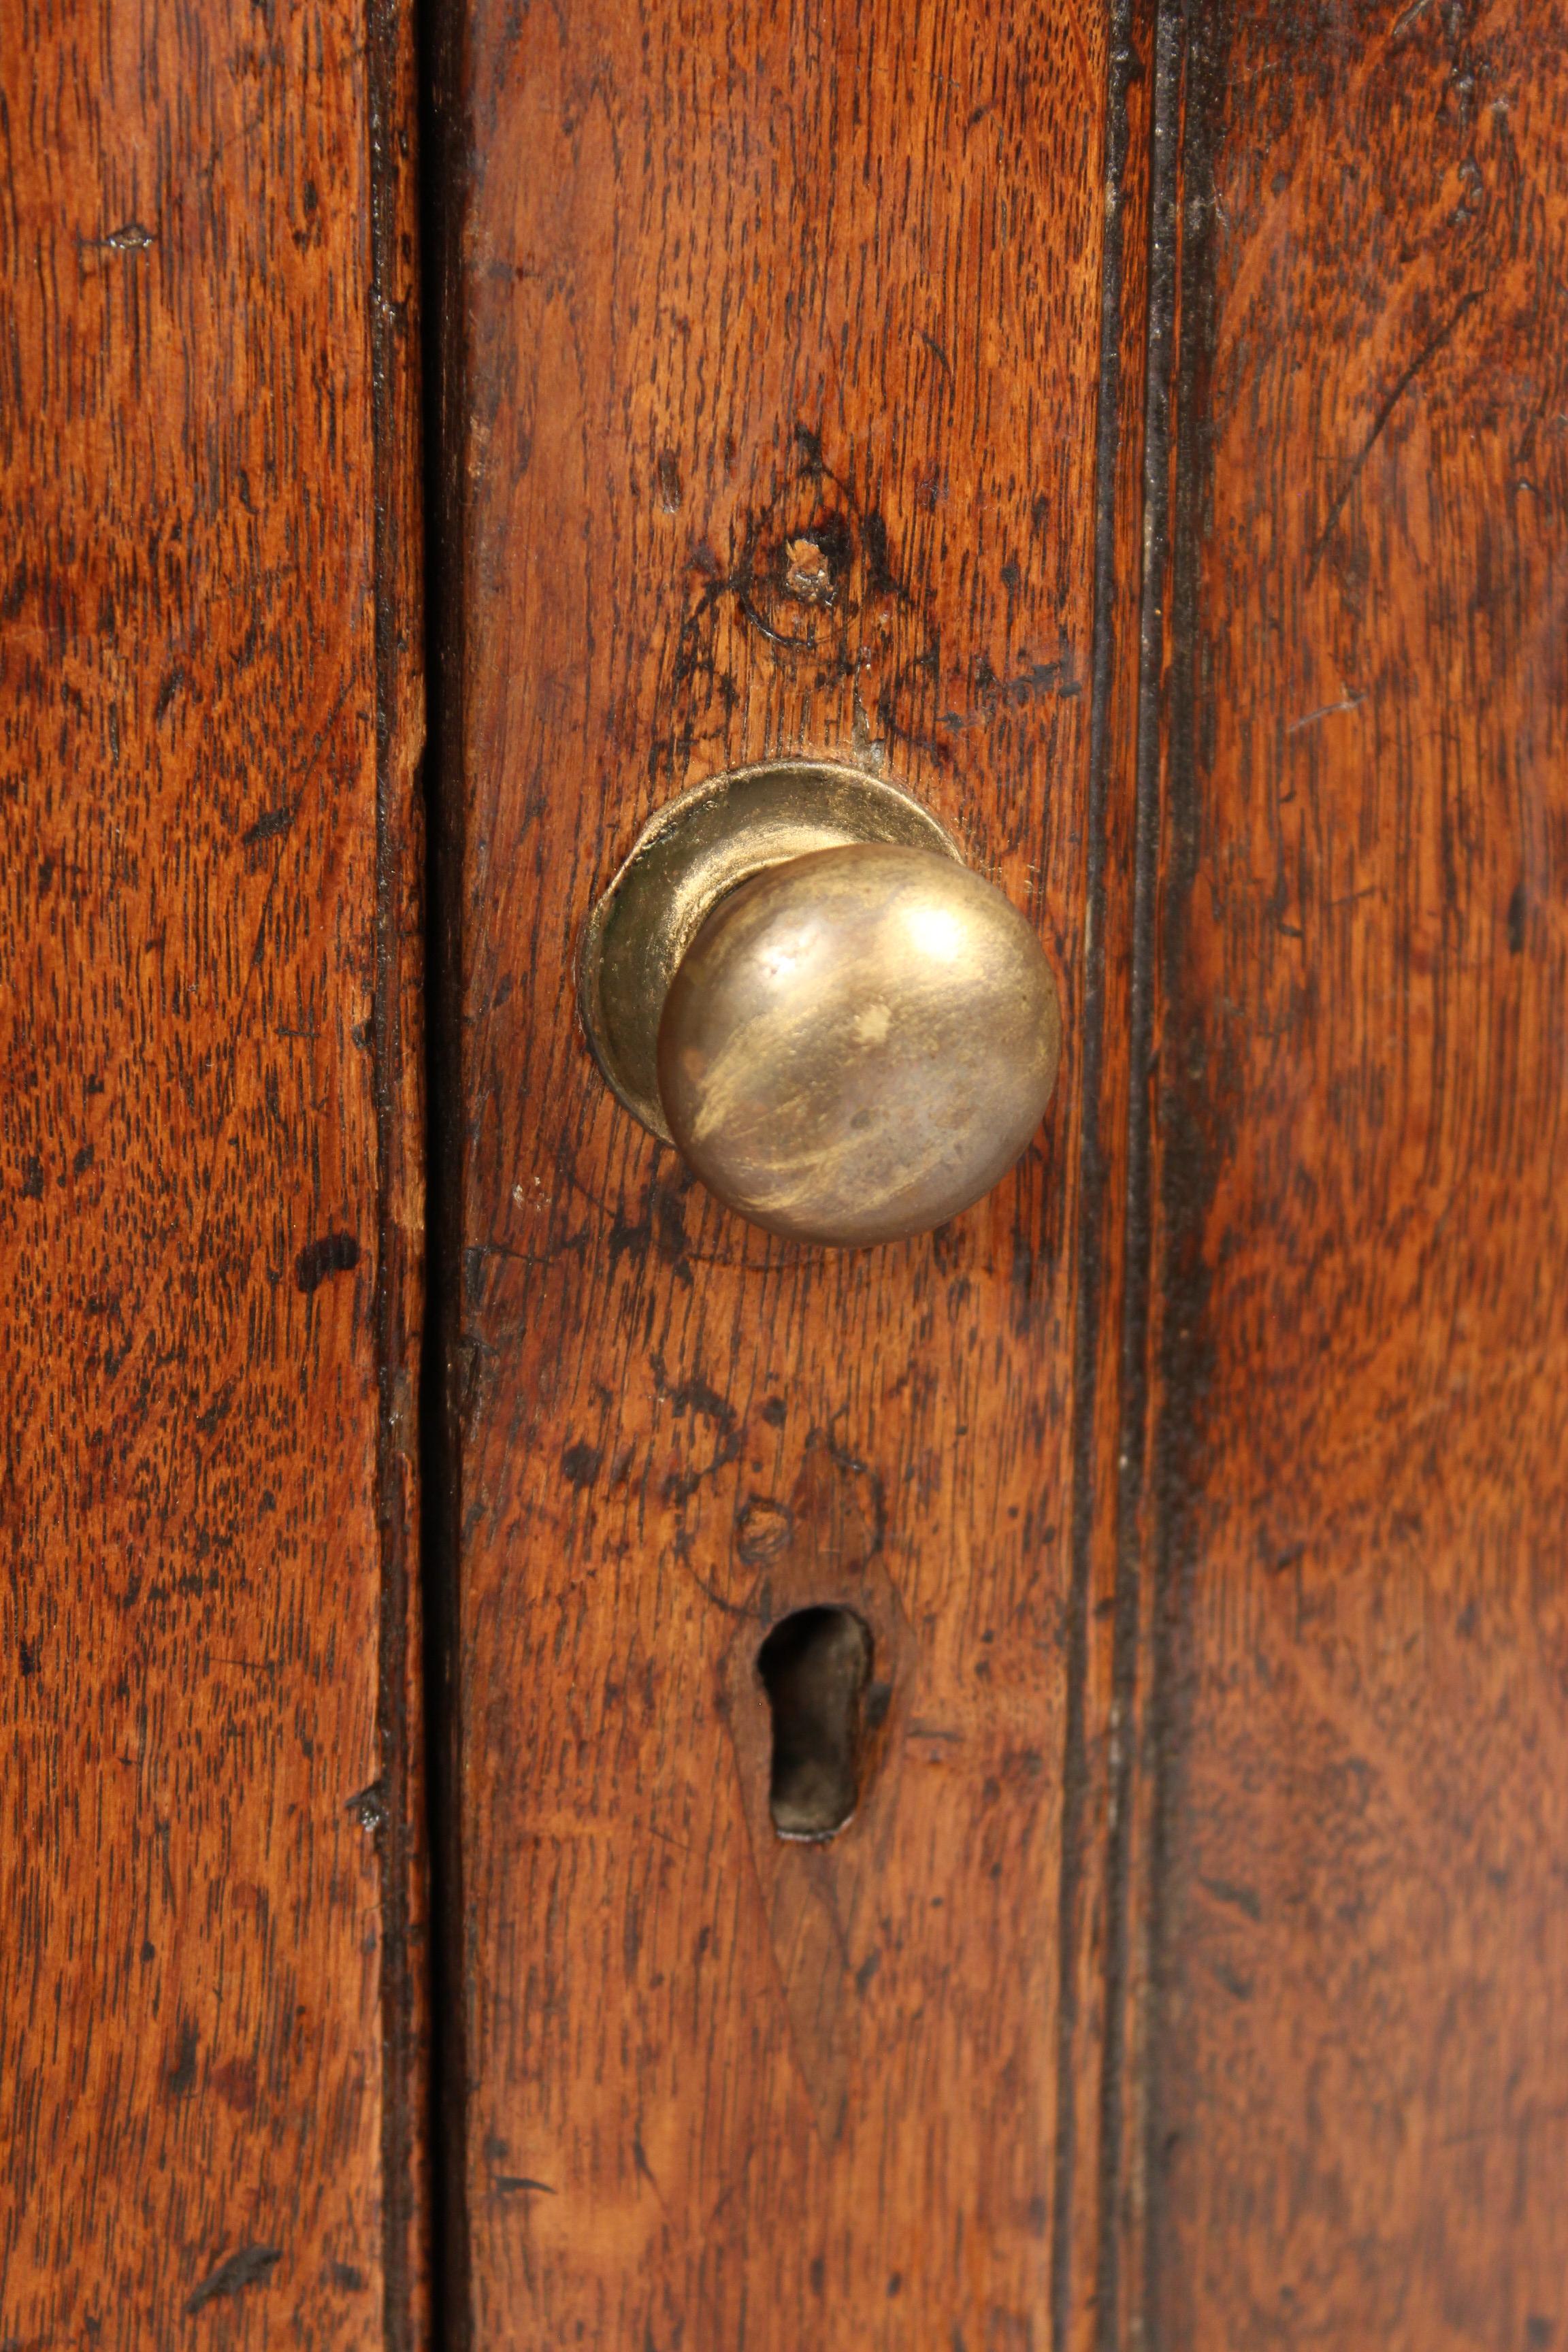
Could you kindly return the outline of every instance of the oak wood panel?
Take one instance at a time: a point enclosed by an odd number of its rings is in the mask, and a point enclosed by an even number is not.
[[[1563,307],[1568,201],[1568,59],[1561,15],[1526,0],[1467,8],[1235,5],[1195,20],[1188,67],[1168,818],[1167,982],[1162,1043],[1161,1496],[1166,1517],[1152,1757],[1162,1768],[1154,1893],[1159,2043],[1149,2144],[1153,2229],[1145,2339],[1163,2346],[1547,2347],[1568,2339],[1568,571]]]
[[[419,2313],[418,2057],[410,1722],[412,1442],[405,1394],[416,1365],[418,967],[410,797],[419,735],[410,156],[395,126],[412,106],[407,19],[321,4],[115,10],[18,4],[0,24],[0,465],[6,524],[0,627],[0,1349],[7,1391],[0,1477],[5,1821],[0,1869],[0,2340],[12,2347],[408,2343]]]
[[[452,1701],[462,1933],[452,1957],[466,2248],[456,2246],[463,2322],[478,2344],[1043,2346],[1050,2322],[1058,2077],[1060,1780],[1068,1626],[1077,1192],[1107,30],[1092,11],[976,5],[496,7],[480,1],[436,65],[437,110],[453,162],[444,317],[447,846],[461,1000],[437,1063],[458,1069],[447,1203],[466,1289],[448,1351],[457,1493]],[[596,1079],[573,1013],[572,959],[591,902],[656,804],[723,766],[792,749],[859,759],[910,783],[1037,922],[1062,983],[1071,1043],[1040,1141],[990,1202],[919,1244],[842,1255],[774,1243],[722,1215],[616,1107]],[[830,1848],[779,1847],[766,1822],[755,1649],[788,1598],[860,1604],[892,1685],[888,1735],[860,1817]],[[810,540],[830,572],[832,604],[791,594],[791,549]]]

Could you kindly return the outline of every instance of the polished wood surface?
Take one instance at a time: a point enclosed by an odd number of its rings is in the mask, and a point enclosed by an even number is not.
[[[412,1406],[420,1270],[416,1135],[418,923],[409,799],[418,734],[408,28],[353,7],[45,8],[20,0],[0,25],[0,468],[6,523],[0,624],[0,1353],[7,1390],[0,1486],[4,1829],[0,1846],[0,2339],[9,2347],[411,2344],[421,2329],[414,1749],[405,1695],[413,1657]]]
[[[1423,2352],[1568,2344],[1568,1574],[1567,553],[1568,34],[1536,0],[1356,7],[782,5],[437,5],[427,20],[434,542],[419,534],[412,19],[390,0],[131,16],[28,4],[0,28],[0,466],[12,527],[0,578],[0,1357],[7,1374],[0,1603],[0,2352],[174,2344],[1086,2352],[1268,2345]],[[1013,1179],[934,1236],[845,1255],[772,1240],[726,1216],[605,1092],[575,1021],[573,964],[586,913],[648,814],[692,781],[784,750],[855,761],[910,786],[1037,926],[1062,993],[1065,1059],[1047,1124]],[[438,2106],[426,2115],[418,1545],[425,915],[417,801],[424,607],[438,644],[431,1007],[436,1253],[427,1388]],[[805,1611],[847,1732],[828,1785],[778,1780],[763,1644]],[[805,1741],[822,1698],[799,1622],[768,1649],[773,1703]],[[841,1805],[850,1756],[858,1809],[830,1844],[789,1843],[774,1823]]]
[[[605,0],[570,14],[474,5],[436,84],[453,165],[443,288],[447,584],[445,926],[460,935],[457,1009],[437,1064],[457,1073],[444,1192],[463,1310],[451,1334],[454,1810],[462,1842],[450,1973],[464,2246],[452,2249],[464,2324],[476,2345],[1037,2345],[1075,2184],[1058,2176],[1062,1774],[1073,1616],[1071,1544],[1081,1060],[1072,1046],[1047,1123],[1015,1179],[934,1237],[856,1255],[776,1243],[731,1221],[616,1108],[593,1069],[573,1010],[573,961],[586,913],[649,812],[691,781],[786,748],[880,765],[921,795],[1040,929],[1075,1033],[1084,971],[1108,27],[1068,6],[638,8]],[[871,1627],[888,1707],[858,1821],[830,1847],[784,1844],[771,1827],[759,1644],[784,1611],[812,1603],[854,1606]]]
[[[1155,1306],[1156,1541],[1145,1661],[1148,1863],[1141,1944],[1152,1990],[1146,2137],[1124,2185],[1150,2222],[1148,2275],[1115,2340],[1164,2347],[1545,2347],[1568,2340],[1568,719],[1564,260],[1568,248],[1568,47],[1560,16],[1526,0],[1467,10],[1227,6],[1195,24],[1184,63],[1173,568],[1170,575]]]

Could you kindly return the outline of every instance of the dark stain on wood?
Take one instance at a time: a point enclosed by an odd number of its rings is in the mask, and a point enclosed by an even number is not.
[[[226,2258],[189,2297],[184,2307],[187,2316],[195,2316],[214,2301],[239,2295],[247,2289],[266,2283],[282,2258],[282,2249],[256,2242]]]
[[[296,1286],[309,1297],[331,1275],[352,1271],[358,1265],[360,1255],[359,1242],[353,1234],[341,1232],[327,1234],[305,1244],[295,1258],[294,1277]]]

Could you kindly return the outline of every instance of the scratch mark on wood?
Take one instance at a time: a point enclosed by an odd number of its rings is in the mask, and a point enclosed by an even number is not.
[[[1371,428],[1332,503],[1326,522],[1312,547],[1307,569],[1307,582],[1313,580],[1320,562],[1363,468],[1405,394],[1424,368],[1450,338],[1463,315],[1480,299],[1479,289],[1463,295],[1444,322],[1403,371],[1379,409]]]

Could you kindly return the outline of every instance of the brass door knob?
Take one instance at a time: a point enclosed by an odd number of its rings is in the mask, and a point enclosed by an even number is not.
[[[950,1218],[988,1192],[1023,1151],[1047,1106],[1059,1058],[1060,1018],[1052,971],[1029,924],[988,881],[963,865],[948,835],[904,793],[858,772],[793,761],[713,780],[656,817],[595,913],[584,943],[581,985],[585,1025],[609,1084],[643,1122],[673,1142],[707,1188],[744,1217],[779,1234],[837,1245],[864,1244],[919,1233]]]

